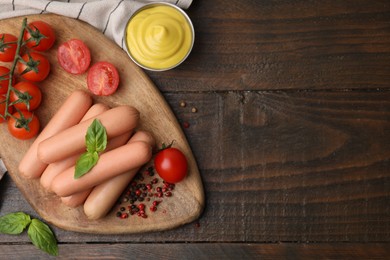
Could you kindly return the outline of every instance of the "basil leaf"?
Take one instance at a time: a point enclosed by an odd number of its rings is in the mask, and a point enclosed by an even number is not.
[[[74,177],[75,179],[79,178],[85,174],[90,171],[91,168],[95,166],[99,158],[99,152],[103,152],[106,148],[107,144],[107,135],[106,130],[99,120],[95,119],[89,127],[86,134],[85,139],[87,152],[81,155],[76,164]]]
[[[91,153],[96,151],[97,153],[101,152],[105,150],[107,145],[107,136],[105,127],[101,124],[99,120],[95,119],[89,127],[85,138],[86,143],[87,151]]]
[[[5,234],[9,234],[14,235],[22,233],[25,228],[31,223],[31,219],[30,216],[22,212],[14,212],[16,213],[12,213],[2,216],[4,217],[0,217],[0,233]]]
[[[88,172],[97,164],[99,157],[97,152],[84,152],[77,161],[76,164],[74,178],[77,179],[81,177]]]
[[[51,255],[57,256],[58,254],[58,247],[57,242],[53,233],[47,225],[41,221],[37,219],[32,219],[31,224],[30,224],[27,232],[30,239],[35,246]]]

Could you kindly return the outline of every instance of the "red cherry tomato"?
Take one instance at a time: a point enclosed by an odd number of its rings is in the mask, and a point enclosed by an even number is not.
[[[4,95],[1,95],[0,98],[0,114],[3,116],[4,116],[6,107],[5,101],[6,99]],[[8,112],[11,113],[12,113],[13,109],[13,107],[11,106],[8,107]],[[0,123],[2,123],[6,121],[3,117],[1,117],[0,118]]]
[[[35,85],[29,82],[19,82],[13,87],[21,93],[19,94],[18,94],[14,91],[11,92],[10,97],[10,102],[14,102],[18,100],[25,101],[29,103],[29,107],[27,109],[26,103],[16,103],[12,106],[20,110],[27,110],[32,111],[36,109],[40,105],[42,97],[41,90]],[[28,99],[27,95],[25,94],[28,94],[31,98],[32,99]]]
[[[26,29],[25,33],[24,33],[23,37],[26,42],[27,47],[37,51],[45,51],[51,48],[53,45],[56,39],[54,31],[50,25],[42,21],[36,21],[29,23],[28,26],[27,26],[29,30]]]
[[[7,93],[8,89],[9,79],[9,75],[6,75],[11,71],[6,67],[0,66],[0,77],[3,79],[0,79],[0,95],[3,94]]]
[[[24,119],[21,119],[22,118],[19,112],[15,112],[12,117],[9,118],[8,123],[8,129],[11,135],[18,139],[25,140],[30,139],[37,135],[39,131],[40,127],[40,124],[38,119],[35,115],[28,111],[20,111],[23,115]],[[20,119],[18,122],[15,118]]]
[[[117,69],[110,63],[102,61],[95,64],[89,69],[87,77],[87,82],[88,88],[93,94],[101,96],[107,96],[113,94],[116,90],[119,84],[119,75]]]
[[[65,42],[59,46],[57,53],[57,58],[60,65],[63,69],[69,73],[74,74],[81,74],[87,71],[91,61],[91,57],[89,48],[85,44],[84,42],[78,39],[72,39],[66,42]]]
[[[17,65],[17,68],[18,72],[24,79],[35,82],[44,80],[49,74],[50,70],[50,64],[46,57],[41,54],[32,52],[34,53],[32,53],[23,55],[22,58],[26,63],[27,61],[27,65],[23,63],[19,62]],[[22,74],[26,69],[30,71],[23,74]],[[28,56],[30,55],[31,57]]]
[[[9,34],[0,34],[0,61],[7,62],[13,61],[16,52],[17,46],[16,41],[17,43],[17,37],[13,35]],[[11,43],[11,44],[8,43],[12,42]]]
[[[164,149],[158,152],[154,160],[154,165],[157,172],[162,179],[169,183],[176,183],[184,179],[187,174],[187,170],[188,166],[186,157],[180,150],[171,147],[171,148]]]

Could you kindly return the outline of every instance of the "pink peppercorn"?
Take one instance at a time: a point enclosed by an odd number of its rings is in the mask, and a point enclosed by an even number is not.
[[[120,217],[122,219],[128,218],[129,214],[128,216],[128,213],[122,213]]]
[[[145,208],[145,204],[141,203],[138,205],[138,207],[140,210],[144,210]]]

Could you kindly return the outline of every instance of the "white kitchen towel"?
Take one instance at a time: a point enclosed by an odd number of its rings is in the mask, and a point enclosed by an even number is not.
[[[108,37],[114,41],[123,49],[124,47],[124,30],[129,17],[139,8],[143,5],[150,2],[166,2],[174,4],[186,10],[191,4],[193,0],[58,0],[54,1],[36,0],[0,0],[0,19],[33,14],[53,13],[81,20],[86,22],[95,27]]]
[[[1,180],[3,176],[7,173],[7,170],[1,158],[0,159],[0,180]]]

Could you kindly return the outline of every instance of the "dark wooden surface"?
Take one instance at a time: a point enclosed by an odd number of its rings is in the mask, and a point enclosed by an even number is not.
[[[190,123],[184,130],[199,166],[206,193],[206,207],[200,219],[195,222],[173,230],[133,235],[94,235],[69,232],[53,227],[60,245],[60,254],[65,258],[85,257],[102,258],[114,257],[189,258],[253,258],[261,256],[265,259],[285,258],[294,259],[308,258],[331,259],[386,259],[390,254],[390,2],[362,0],[324,1],[291,0],[285,1],[195,0],[188,12],[193,21],[196,32],[196,42],[190,58],[176,69],[166,72],[148,74],[162,92],[180,121]],[[36,216],[10,178],[6,177],[0,183],[0,215],[15,211],[23,211]],[[47,256],[34,249],[25,234],[21,236],[0,236],[0,257],[38,258]],[[188,104],[183,108],[178,104],[183,100]],[[197,113],[191,113],[191,107],[197,107]]]

